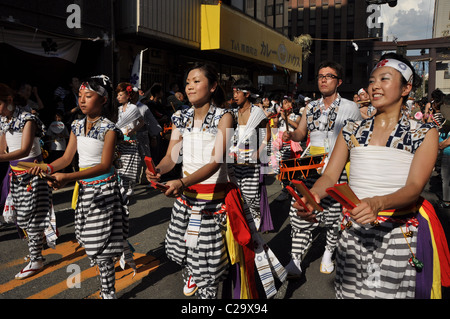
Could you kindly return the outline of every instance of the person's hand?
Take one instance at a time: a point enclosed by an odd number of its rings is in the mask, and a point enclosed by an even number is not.
[[[180,179],[175,179],[177,180],[172,180],[165,183],[165,185],[169,187],[167,191],[164,194],[169,197],[176,197],[180,196],[183,192],[184,188],[184,184],[182,183]]]
[[[316,212],[312,205],[307,202],[305,196],[300,199],[305,203],[308,210],[304,210],[306,209],[300,204],[296,202],[292,205],[297,210],[296,214],[304,220],[312,223],[316,223],[318,222]],[[318,203],[320,203],[320,197],[313,191],[311,191],[312,196],[313,194],[314,200]]]
[[[51,175],[55,178],[54,180],[50,180],[47,182],[50,187],[55,190],[59,189],[65,186],[69,181],[66,177],[68,175],[64,173],[55,173]]]
[[[378,212],[382,210],[380,201],[379,197],[375,196],[375,197],[363,199],[354,209],[348,211],[351,218],[357,223],[362,225],[371,223],[377,220]]]
[[[158,182],[160,180],[161,176],[159,169],[156,168],[156,170],[157,174],[155,175],[147,169],[146,168],[145,174],[146,172],[146,177],[149,182],[153,181],[154,182]]]
[[[28,174],[35,175],[35,176],[39,176],[43,171],[40,167],[36,166],[34,167],[33,167],[29,169],[28,170]],[[48,173],[46,172],[45,172],[43,173]]]

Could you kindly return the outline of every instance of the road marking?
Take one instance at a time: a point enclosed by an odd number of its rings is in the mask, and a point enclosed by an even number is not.
[[[54,254],[60,254],[61,258],[48,264],[38,273],[28,278],[21,280],[13,279],[6,283],[0,285],[0,294],[7,292],[26,284],[36,279],[50,274],[54,271],[67,266],[87,257],[84,248],[81,248],[76,241],[71,241],[58,244],[54,250],[50,248],[43,251],[43,256]],[[128,265],[123,271],[117,262],[116,266],[116,293],[124,289],[140,280],[159,267],[160,261],[153,256],[140,254],[135,252],[133,256],[136,264],[137,272],[133,279],[133,270]],[[31,296],[26,299],[48,299],[53,297],[69,288],[66,279]],[[98,276],[98,267],[91,267],[81,272],[80,281],[82,282],[90,278]],[[0,270],[15,266],[24,263],[24,259],[17,259],[0,266]],[[99,292],[97,291],[87,298],[99,298]],[[71,288],[75,290],[80,288]]]
[[[146,255],[138,254],[134,253],[135,260],[137,267],[137,272],[133,279],[133,269],[129,268],[123,270],[119,267],[120,271],[117,271],[118,269],[116,265],[116,282],[115,284],[116,294],[146,276],[151,272],[155,270],[159,267],[160,261],[154,257],[150,255]],[[100,298],[98,291],[88,297],[87,299],[96,299]]]
[[[43,256],[54,254],[60,254],[61,258],[52,262],[48,264],[44,264],[44,268],[39,272],[32,276],[21,280],[14,279],[4,284],[0,284],[0,294],[2,294],[32,281],[36,279],[44,276],[54,271],[67,266],[73,263],[86,257],[84,249],[79,247],[78,243],[74,241],[71,241],[59,244],[58,244],[54,250],[50,248],[43,251]],[[15,265],[23,263],[24,259],[18,259],[7,264]]]

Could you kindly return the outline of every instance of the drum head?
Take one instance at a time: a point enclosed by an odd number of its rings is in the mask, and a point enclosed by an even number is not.
[[[51,123],[49,127],[50,131],[51,131],[55,134],[59,134],[63,132],[65,126],[63,122],[59,121],[55,121]]]

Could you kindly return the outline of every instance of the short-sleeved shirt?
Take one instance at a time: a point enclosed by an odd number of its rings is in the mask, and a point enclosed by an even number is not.
[[[2,133],[11,132],[23,132],[26,122],[31,121],[29,120],[36,122],[37,128],[35,133],[35,137],[42,138],[45,134],[46,130],[45,126],[39,118],[35,115],[25,111],[22,107],[17,106],[9,123],[6,117],[2,116],[0,122],[0,130]]]
[[[120,129],[117,128],[114,123],[106,118],[102,117],[94,125],[89,131],[87,135],[85,134],[86,118],[72,121],[71,129],[72,133],[77,137],[77,148],[79,155],[79,167],[90,167],[100,163],[102,154],[105,137],[108,132],[112,130],[117,132],[118,140],[123,139],[123,135]]]
[[[2,116],[0,122],[0,133],[6,135],[6,141],[10,152],[20,149],[22,144],[22,134],[25,126],[28,121],[33,121],[36,123],[36,127],[34,139],[30,153],[25,157],[21,159],[32,157],[38,157],[41,153],[41,149],[39,140],[44,136],[46,132],[46,128],[42,122],[37,116],[26,111],[24,108],[17,106],[10,121],[6,117]]]
[[[187,109],[179,110],[173,114],[171,118],[172,122],[179,131],[182,136],[185,131],[190,132],[193,130],[194,120],[194,112],[195,108],[193,107]],[[201,130],[207,132],[214,134],[217,134],[218,129],[218,125],[223,115],[229,112],[229,110],[217,107],[215,105],[211,105],[205,118],[202,124]]]

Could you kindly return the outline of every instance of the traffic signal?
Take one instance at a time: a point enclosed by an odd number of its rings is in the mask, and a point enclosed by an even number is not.
[[[372,4],[376,4],[380,5],[383,4],[387,4],[391,7],[395,7],[396,6],[398,1],[396,0],[366,0],[366,2],[368,5]]]

